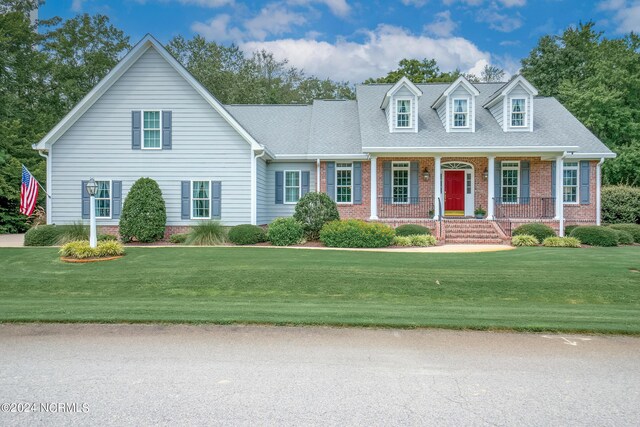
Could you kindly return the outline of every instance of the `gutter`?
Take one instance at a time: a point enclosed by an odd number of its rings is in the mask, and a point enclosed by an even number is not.
[[[596,225],[601,226],[601,167],[605,160],[603,156],[597,164],[596,169]]]
[[[50,153],[44,154],[46,150],[38,149],[38,154],[45,159],[46,163],[46,191],[47,195],[46,200],[46,223],[51,225],[51,193],[50,189],[51,183],[51,176]],[[36,149],[36,144],[33,144],[31,148]]]

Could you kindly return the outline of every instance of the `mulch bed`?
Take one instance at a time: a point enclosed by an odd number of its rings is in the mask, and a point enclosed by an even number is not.
[[[93,257],[81,259],[79,259],[68,257],[60,257],[61,261],[69,263],[88,263],[106,261],[115,260],[123,257],[125,255],[119,255],[121,256],[105,257]]]

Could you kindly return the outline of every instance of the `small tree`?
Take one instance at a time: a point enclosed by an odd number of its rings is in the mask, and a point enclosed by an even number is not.
[[[125,200],[121,215],[119,224],[121,237],[124,242],[128,242],[135,238],[137,240],[141,242],[153,242],[163,238],[166,224],[166,208],[162,193],[156,181],[150,178],[140,178],[132,186]]]
[[[293,217],[302,224],[305,233],[305,237],[309,240],[318,240],[320,231],[325,223],[339,219],[339,214],[336,203],[330,199],[327,194],[323,193],[310,192],[301,197],[296,205]]]

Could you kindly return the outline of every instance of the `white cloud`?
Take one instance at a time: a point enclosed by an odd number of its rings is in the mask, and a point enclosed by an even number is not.
[[[427,2],[429,0],[401,0],[402,3],[406,6],[411,6],[420,7],[424,6]]]
[[[78,12],[82,11],[83,5],[86,0],[74,0],[72,1],[71,10],[74,12]]]
[[[247,53],[262,49],[272,52],[279,59],[287,58],[290,64],[320,77],[360,82],[369,77],[379,77],[397,67],[398,62],[404,58],[435,58],[442,70],[449,71],[458,68],[464,72],[474,69],[490,60],[490,54],[482,51],[468,40],[458,37],[436,39],[422,35],[415,35],[402,28],[381,24],[376,30],[367,31],[367,39],[363,42],[351,42],[340,38],[334,43],[309,39],[285,39],[270,41],[254,41],[242,43],[241,46]]]
[[[613,14],[612,19],[616,26],[616,32],[621,33],[636,32],[640,32],[640,0],[629,1],[627,0],[609,0],[599,3],[598,8]]]
[[[515,7],[521,7],[525,5],[526,4],[526,0],[498,0],[500,4],[508,8]]]
[[[349,14],[351,10],[350,6],[346,0],[288,0],[287,3],[291,5],[310,5],[316,3],[318,3],[326,5],[334,15],[341,17],[345,17]]]
[[[443,0],[443,3],[448,6],[456,3],[462,3],[471,6],[478,6],[482,4],[485,0]],[[503,6],[508,8],[515,7],[521,7],[526,5],[526,0],[497,0],[497,2]],[[416,1],[414,0],[402,0],[403,2],[408,1]]]
[[[230,5],[234,4],[234,0],[178,0],[180,4],[189,5],[194,5],[202,7],[215,8],[221,7],[226,5]]]
[[[227,14],[221,14],[209,20],[207,23],[198,22],[192,23],[191,30],[201,35],[209,40],[213,40],[217,42],[237,41],[242,39],[243,35],[242,31],[235,27],[229,27],[231,17]]]
[[[488,23],[490,28],[494,29],[501,32],[510,32],[522,27],[522,22],[518,15],[512,14],[501,13],[494,9],[483,9],[478,12],[476,19],[479,22]]]
[[[435,15],[436,16],[435,20],[431,23],[424,26],[425,30],[430,33],[436,36],[443,37],[450,37],[453,32],[456,28],[458,24],[451,19],[451,14],[449,10],[440,12]]]
[[[483,3],[484,0],[443,0],[443,3],[448,6],[453,4],[456,3],[463,3],[470,6],[477,6]]]

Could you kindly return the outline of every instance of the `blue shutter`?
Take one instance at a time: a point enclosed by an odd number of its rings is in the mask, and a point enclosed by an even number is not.
[[[501,190],[502,186],[501,163],[500,161],[495,161],[494,168],[494,198],[496,204],[500,204],[502,200]]]
[[[142,137],[141,128],[141,111],[132,111],[132,149],[141,149],[141,141]]]
[[[211,215],[212,219],[221,219],[221,181],[211,181]]]
[[[530,190],[530,161],[520,161],[520,196],[522,204],[529,204]]]
[[[410,183],[409,194],[410,200],[410,204],[417,204],[419,195],[419,161],[411,161],[410,164],[410,177],[409,181]]]
[[[112,219],[119,219],[120,217],[122,205],[122,181],[112,181]]]
[[[590,161],[580,161],[580,173],[579,177],[580,181],[580,204],[590,204]]]
[[[555,199],[556,197],[556,161],[552,161],[551,172],[552,176],[551,177],[551,197]]]
[[[276,171],[275,174],[275,204],[283,204],[284,188],[284,173],[281,171]]]
[[[353,204],[359,205],[362,204],[362,162],[353,162]]]
[[[191,181],[181,181],[181,219],[190,219],[190,211]]]
[[[81,181],[81,213],[82,219],[90,219],[90,197],[86,187],[88,181],[84,180],[85,181]]]
[[[308,171],[302,171],[301,174],[301,196],[303,196],[309,192],[310,182],[310,172]]]
[[[383,204],[392,204],[392,170],[391,161],[383,161]]]
[[[162,111],[162,150],[170,150],[172,147],[172,111]]]
[[[335,180],[335,162],[327,162],[327,174],[326,178],[327,186],[327,193],[331,200],[336,200],[335,193],[336,195]]]

